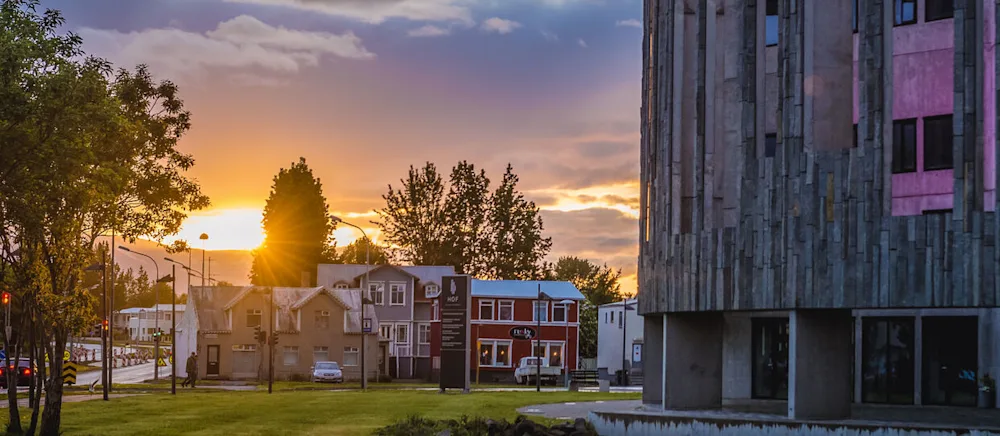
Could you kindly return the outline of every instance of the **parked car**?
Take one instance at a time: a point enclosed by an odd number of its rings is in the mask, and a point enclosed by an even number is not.
[[[532,384],[536,383],[536,375],[539,374],[539,366],[538,357],[524,357],[520,359],[519,364],[514,373],[515,381],[519,384]],[[561,374],[561,368],[548,366],[543,360],[540,365],[540,375],[542,383],[556,384]]]
[[[9,371],[16,371],[17,381],[17,386],[29,386],[34,376],[37,372],[37,367],[27,358],[22,358],[17,360],[17,362],[11,362],[9,368],[4,368],[2,364],[0,364],[0,388],[7,388],[7,375]]]
[[[333,361],[322,361],[316,362],[312,369],[311,382],[326,382],[343,383],[343,373],[337,362]]]

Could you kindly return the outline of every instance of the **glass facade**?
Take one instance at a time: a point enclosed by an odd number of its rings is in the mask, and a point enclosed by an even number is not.
[[[978,332],[978,319],[974,315],[965,317],[922,317],[922,403],[928,405],[968,406],[973,407],[977,405]]]
[[[752,342],[753,356],[752,379],[752,398],[767,399],[788,399],[788,340],[789,322],[788,318],[752,318]]]
[[[863,318],[862,363],[862,401],[869,403],[914,404],[914,363],[915,359],[914,342],[914,317],[899,317],[897,318]]]

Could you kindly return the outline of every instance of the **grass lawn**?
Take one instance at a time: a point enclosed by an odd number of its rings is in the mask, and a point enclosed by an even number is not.
[[[640,394],[615,394],[552,392],[482,392],[465,395],[457,393],[441,394],[435,392],[382,390],[365,393],[357,392],[306,391],[302,392],[282,391],[269,395],[265,392],[179,392],[177,396],[158,394],[113,399],[109,402],[93,401],[65,404],[63,411],[63,432],[67,435],[130,435],[134,434],[261,435],[293,434],[334,435],[362,435],[415,413],[431,418],[457,418],[463,415],[513,419],[517,415],[516,409],[527,405],[558,402],[638,399]]]

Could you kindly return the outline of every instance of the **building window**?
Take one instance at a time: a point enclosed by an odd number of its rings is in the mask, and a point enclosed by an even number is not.
[[[318,346],[314,347],[313,354],[313,362],[329,361],[329,348],[325,346]]]
[[[533,321],[548,322],[548,303],[540,301],[533,301],[534,310]]]
[[[766,12],[765,35],[765,42],[766,46],[774,46],[778,44],[779,38],[779,33],[778,0],[766,0]]]
[[[409,344],[408,325],[404,324],[400,324],[396,325],[395,332],[395,342],[398,344]]]
[[[765,147],[764,151],[765,157],[774,157],[776,153],[777,137],[775,133],[769,133],[765,135]]]
[[[440,320],[439,315],[439,304],[438,300],[434,300],[432,303],[432,308],[431,319],[435,321],[436,321]]]
[[[858,33],[858,0],[853,0],[852,5],[852,29],[854,33]]]
[[[788,318],[753,318],[751,323],[752,331],[752,346],[753,354],[751,379],[752,383],[752,397],[763,399],[787,399],[788,391],[788,342],[789,322]]]
[[[901,317],[899,318],[862,318],[862,401],[869,403],[914,404],[914,363],[915,359],[914,336],[914,317]]]
[[[505,321],[514,321],[514,301],[499,301],[498,320]]]
[[[262,311],[258,309],[248,309],[246,316],[246,326],[251,328],[261,326]]]
[[[916,119],[895,120],[893,126],[892,172],[897,173],[916,172]]]
[[[426,286],[425,287],[425,297],[428,298],[435,298],[439,296],[440,294],[440,288],[436,285],[428,285]]]
[[[419,324],[418,327],[418,340],[419,344],[430,344],[430,325],[426,324]]]
[[[924,118],[924,170],[940,170],[953,168],[953,140],[953,115],[944,115]]]
[[[917,0],[895,0],[895,26],[914,24],[917,22]]]
[[[380,324],[379,329],[379,333],[380,337],[388,340],[392,340],[392,324]]]
[[[953,18],[954,14],[954,0],[925,0],[925,22],[929,22],[944,19]]]
[[[613,323],[614,323],[615,318],[614,317],[614,313],[616,313],[612,310],[609,310],[610,316],[610,322]]]
[[[297,346],[285,346],[283,352],[283,364],[286,366],[298,366],[298,351],[299,351]]]
[[[384,285],[380,283],[370,283],[369,286],[369,294],[368,298],[372,301],[372,304],[377,305],[384,305]]]
[[[479,348],[479,366],[484,367],[511,367],[511,359],[510,355],[511,341],[507,340],[481,340]]]
[[[359,349],[355,347],[344,347],[344,359],[343,366],[355,366],[359,365]]]
[[[348,285],[347,284],[339,283],[335,285],[335,289],[348,289]]]
[[[567,322],[567,315],[568,309],[567,305],[563,304],[554,304],[552,314],[552,322]]]
[[[533,344],[533,352],[532,356],[542,356],[543,358],[542,364],[551,367],[561,367],[563,363],[563,342],[544,342],[544,341],[539,344]]]
[[[857,148],[859,142],[858,139],[858,125],[854,123],[853,127],[852,148]]]
[[[325,330],[329,329],[330,323],[330,311],[315,311],[315,324],[317,329]]]
[[[494,320],[494,300],[479,300],[479,320]]]
[[[624,319],[623,312],[619,311],[619,316],[618,327],[620,328],[624,327],[623,326]]]
[[[977,377],[979,340],[979,319],[975,316],[950,317],[945,316],[924,316],[922,320],[922,363],[922,405],[938,405],[975,407],[977,403],[978,389]]]
[[[405,305],[405,285],[401,284],[390,284],[390,306],[398,306]]]

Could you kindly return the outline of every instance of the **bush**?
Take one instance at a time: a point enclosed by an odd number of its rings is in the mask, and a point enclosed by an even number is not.
[[[598,436],[592,426],[583,419],[578,419],[572,423],[568,422],[549,427],[534,422],[523,416],[518,416],[513,423],[504,420],[496,421],[479,417],[471,419],[465,415],[457,420],[431,420],[417,415],[413,415],[396,423],[377,430],[374,434],[378,436],[437,436],[441,435],[458,436]]]

